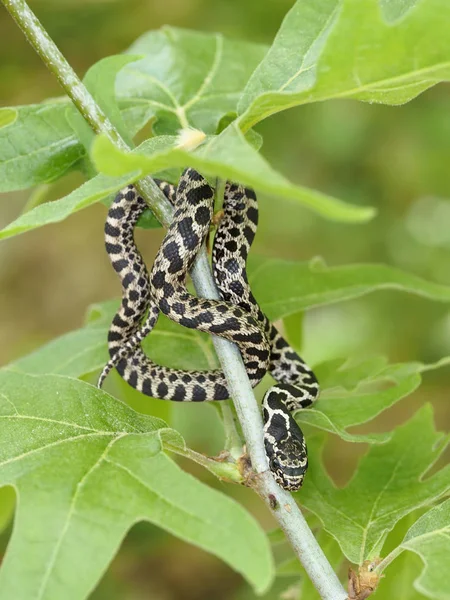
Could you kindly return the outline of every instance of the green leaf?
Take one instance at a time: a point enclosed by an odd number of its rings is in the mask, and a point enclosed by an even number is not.
[[[450,18],[450,5],[442,0],[423,0],[414,6],[408,1],[407,11],[397,1],[392,9],[386,9],[386,2],[380,7],[378,0],[316,0],[313,4],[307,0],[298,0],[286,16],[269,52],[250,78],[239,104],[240,125],[245,131],[273,113],[301,104],[343,97],[394,105],[405,103],[438,82],[448,80],[450,73],[450,41],[446,24]]]
[[[14,221],[0,231],[0,239],[8,238],[51,223],[60,222],[74,213],[85,208],[117,191],[121,188],[135,180],[137,174],[129,173],[127,176],[109,177],[100,174],[91,179],[63,198],[37,206],[33,209],[21,215]]]
[[[426,405],[417,412],[412,419],[395,431],[391,439],[386,444],[370,446],[368,452],[360,462],[350,482],[343,488],[337,488],[326,473],[320,459],[320,445],[313,439],[309,440],[310,469],[299,497],[303,505],[317,515],[328,532],[335,537],[344,553],[351,562],[361,564],[366,559],[375,557],[379,554],[388,533],[400,519],[419,507],[430,505],[450,489],[450,465],[429,476],[423,476],[437,460],[444,450],[448,440],[435,431],[431,406]]]
[[[78,166],[80,159],[85,158],[85,151],[67,118],[73,123],[71,114],[78,114],[67,99],[61,98],[44,104],[2,109],[0,113],[4,128],[0,128],[0,192],[24,189],[61,178],[69,169]],[[124,124],[124,129],[132,136],[144,126],[152,116],[144,106],[126,106],[121,109],[121,114]],[[88,146],[91,133],[87,124],[82,120],[83,125],[79,125],[77,132]],[[104,59],[108,66],[110,61]]]
[[[297,422],[315,427],[335,434],[347,441],[352,442],[384,443],[391,437],[391,433],[363,434],[354,434],[348,431],[348,428],[371,421],[377,416],[403,398],[409,395],[418,388],[421,382],[420,372],[428,367],[415,363],[406,363],[386,367],[369,378],[363,375],[359,383],[353,391],[342,390],[342,375],[338,372],[336,379],[331,378],[327,381],[328,389],[321,384],[322,390],[319,400],[311,408],[297,412],[295,416]],[[356,383],[356,378],[353,369],[348,367],[346,375]],[[360,372],[357,364],[356,375]]]
[[[54,339],[9,365],[10,369],[21,373],[38,374],[55,374],[73,377],[82,377],[101,369],[109,359],[106,342],[107,326],[100,328],[83,328],[63,335]]]
[[[394,22],[401,19],[422,0],[379,0],[380,7],[383,18],[386,22]]]
[[[122,117],[125,127],[133,136],[143,128],[148,122],[152,120],[153,114],[152,109],[144,105],[128,105],[128,103],[119,102]]]
[[[157,134],[175,134],[178,129],[191,126],[211,134],[215,133],[222,117],[236,112],[237,102],[252,72],[265,55],[267,47],[259,44],[227,39],[220,34],[201,33],[167,26],[157,31],[150,31],[139,38],[129,49],[129,53],[144,55],[141,60],[125,67],[119,74],[116,85],[117,98],[132,104],[143,105],[150,109],[156,121],[154,129]]]
[[[84,156],[84,151],[75,136],[65,117],[68,102],[52,102],[54,103],[18,107],[12,110],[17,111],[17,119],[10,124],[0,129],[0,192],[4,192],[28,188],[38,184],[52,181],[59,178],[78,162]]]
[[[362,357],[352,357],[347,360],[343,359],[336,359],[324,362],[314,367],[314,371],[324,389],[338,387],[349,391],[354,389],[361,384],[375,378],[387,365],[387,359],[383,356]]]
[[[239,119],[241,127],[246,130],[270,115],[301,103],[302,92],[313,89],[318,75],[317,63],[338,16],[342,0],[317,0],[313,3],[303,0],[298,0],[287,14],[266,56],[253,73],[245,88],[238,105]]]
[[[126,65],[137,60],[140,56],[120,55],[115,55],[103,59],[94,64],[87,72],[83,79],[84,84],[96,103],[104,113],[128,145],[132,145],[132,136],[126,127],[115,97],[115,83],[118,72]],[[91,144],[95,137],[95,135],[90,126],[73,105],[68,108],[67,118],[76,133],[78,138],[85,148],[89,150]]]
[[[337,370],[324,381],[319,378],[322,391],[319,399],[310,409],[298,411],[295,416],[297,421],[336,434],[343,439],[350,442],[384,443],[391,438],[392,433],[372,434],[354,434],[348,431],[348,428],[368,422],[417,389],[421,382],[421,373],[450,364],[450,357],[446,357],[434,364],[426,365],[416,362],[395,364],[382,367],[382,357],[376,357],[371,360],[361,362],[353,361]],[[347,389],[342,389],[344,383]]]
[[[125,138],[129,139],[151,119],[158,119],[156,130],[173,133],[188,124],[214,134],[223,116],[235,117],[239,97],[251,73],[263,57],[268,48],[258,44],[224,39],[220,34],[207,34],[167,27],[159,31],[151,31],[135,42],[128,53],[144,55],[143,59],[122,69],[116,83],[117,101],[120,105],[121,115],[117,111],[113,90],[115,76],[120,66],[137,57],[128,55],[107,57],[90,68],[85,79],[90,90]],[[92,134],[88,126],[77,114],[69,101],[63,98],[45,104],[2,109],[0,137],[0,191],[24,189],[59,178],[78,162],[86,153],[80,141],[89,147]],[[79,138],[74,135],[73,124]]]
[[[371,264],[361,264],[332,267],[327,267],[322,259],[314,259],[307,263],[294,262],[277,259],[263,259],[259,257],[249,257],[249,281],[253,292],[270,319],[275,320],[308,308],[359,297],[376,290],[387,289],[396,289],[418,295],[435,301],[450,302],[450,287],[430,282],[396,268],[385,265]]]
[[[177,138],[170,136],[162,136],[145,141],[136,151],[128,153],[120,151],[104,136],[98,136],[92,147],[92,159],[98,170],[108,175],[118,175],[139,170],[141,176],[151,174],[172,167],[183,167],[190,166],[197,169],[206,175],[228,179],[253,187],[256,191],[296,200],[324,217],[334,220],[346,222],[365,222],[374,215],[374,210],[369,207],[352,206],[341,201],[313,190],[292,184],[280,174],[272,169],[260,154],[248,143],[236,124],[232,123],[219,136],[210,136],[205,143],[191,153],[176,146]]]
[[[450,498],[441,504],[431,509],[420,518],[416,522],[408,531],[400,547],[412,551],[420,556],[424,564],[424,570],[415,583],[416,589],[433,600],[450,600],[450,589],[448,583],[448,560],[450,556]]]
[[[81,600],[89,595],[116,552],[127,531],[138,521],[147,520],[219,557],[240,573],[260,592],[266,589],[273,576],[272,558],[266,536],[255,520],[238,504],[220,492],[209,488],[181,470],[161,450],[161,436],[168,434],[163,421],[136,413],[104,392],[80,381],[57,376],[30,376],[4,371],[0,375],[1,386],[0,409],[0,439],[7,440],[0,451],[0,485],[14,485],[19,498],[15,526],[0,573],[0,599],[27,600],[31,598]],[[172,432],[171,443],[176,440],[176,432]]]

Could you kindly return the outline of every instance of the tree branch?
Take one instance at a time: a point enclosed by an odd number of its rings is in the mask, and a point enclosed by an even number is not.
[[[213,341],[234,401],[255,475],[252,486],[264,500],[286,534],[301,562],[323,600],[345,600],[347,595],[313,535],[292,496],[277,485],[268,469],[262,434],[262,418],[239,351],[235,345],[223,339],[213,336]],[[96,133],[104,133],[121,150],[131,150],[94,100],[24,0],[2,0],[4,5],[48,68],[57,78],[71,100]],[[137,187],[160,222],[166,227],[171,223],[173,208],[149,176],[138,181]],[[220,299],[212,275],[204,247],[197,257],[191,273],[193,282],[198,294],[211,299]]]

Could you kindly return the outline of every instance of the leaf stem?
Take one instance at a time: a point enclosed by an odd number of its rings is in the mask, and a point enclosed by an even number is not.
[[[242,483],[243,479],[235,462],[230,462],[214,459],[199,453],[189,448],[183,448],[165,442],[164,447],[168,450],[177,454],[185,457],[199,464],[208,470],[213,474],[220,479],[236,483]]]
[[[376,568],[376,572],[380,574],[389,566],[391,562],[397,558],[403,551],[405,549],[400,546],[398,546],[387,556],[380,562]]]
[[[233,398],[255,475],[253,486],[266,503],[290,541],[293,548],[323,600],[345,600],[347,595],[308,526],[292,496],[277,485],[269,470],[262,437],[262,419],[238,348],[226,340],[213,336],[213,341]],[[48,68],[57,78],[71,100],[96,133],[104,133],[120,150],[130,149],[89,93],[24,0],[2,0],[4,5]],[[140,179],[137,187],[160,222],[166,227],[171,223],[173,210],[170,204],[150,177]],[[198,255],[191,273],[193,282],[198,294],[211,299],[220,299],[212,276],[205,247]]]

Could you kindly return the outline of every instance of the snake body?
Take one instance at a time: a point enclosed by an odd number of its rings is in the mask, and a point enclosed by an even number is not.
[[[186,276],[208,232],[213,214],[214,193],[204,178],[192,169],[186,169],[181,177],[177,188],[164,182],[157,183],[175,206],[175,214],[149,274],[134,241],[134,226],[147,205],[132,185],[119,192],[109,211],[105,226],[106,249],[113,266],[121,280],[123,291],[121,307],[114,318],[108,334],[108,346],[111,359],[99,377],[99,387],[113,366],[131,386],[152,397],[181,401],[207,401],[227,399],[230,395],[223,371],[184,371],[155,364],[141,351],[140,342],[154,328],[160,312],[182,325],[226,338],[239,346],[252,386],[256,386],[268,370],[278,383],[267,391],[263,401],[264,441],[270,467],[278,483],[286,489],[295,490],[301,486],[307,467],[307,452],[303,434],[291,415],[292,411],[309,406],[318,396],[319,388],[314,374],[261,311],[250,289],[246,272],[247,255],[255,235],[258,218],[257,200],[253,190],[227,182],[224,197],[224,214],[214,238],[213,253],[213,268],[215,279],[223,300],[210,300],[193,296],[186,289]]]

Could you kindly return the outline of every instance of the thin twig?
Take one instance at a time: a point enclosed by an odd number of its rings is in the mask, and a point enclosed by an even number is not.
[[[262,419],[238,348],[226,340],[213,336],[213,341],[233,398],[255,475],[253,487],[264,500],[284,531],[321,597],[325,600],[345,600],[347,595],[313,535],[292,496],[277,485],[269,470],[262,437]],[[130,149],[88,92],[24,0],[2,0],[4,5],[48,68],[57,78],[71,100],[96,133],[104,133],[120,150]],[[170,224],[173,212],[170,204],[150,177],[139,180],[138,188],[159,221],[166,227]],[[207,298],[220,299],[211,273],[206,252],[203,247],[196,260],[191,273],[193,282],[198,294]]]

